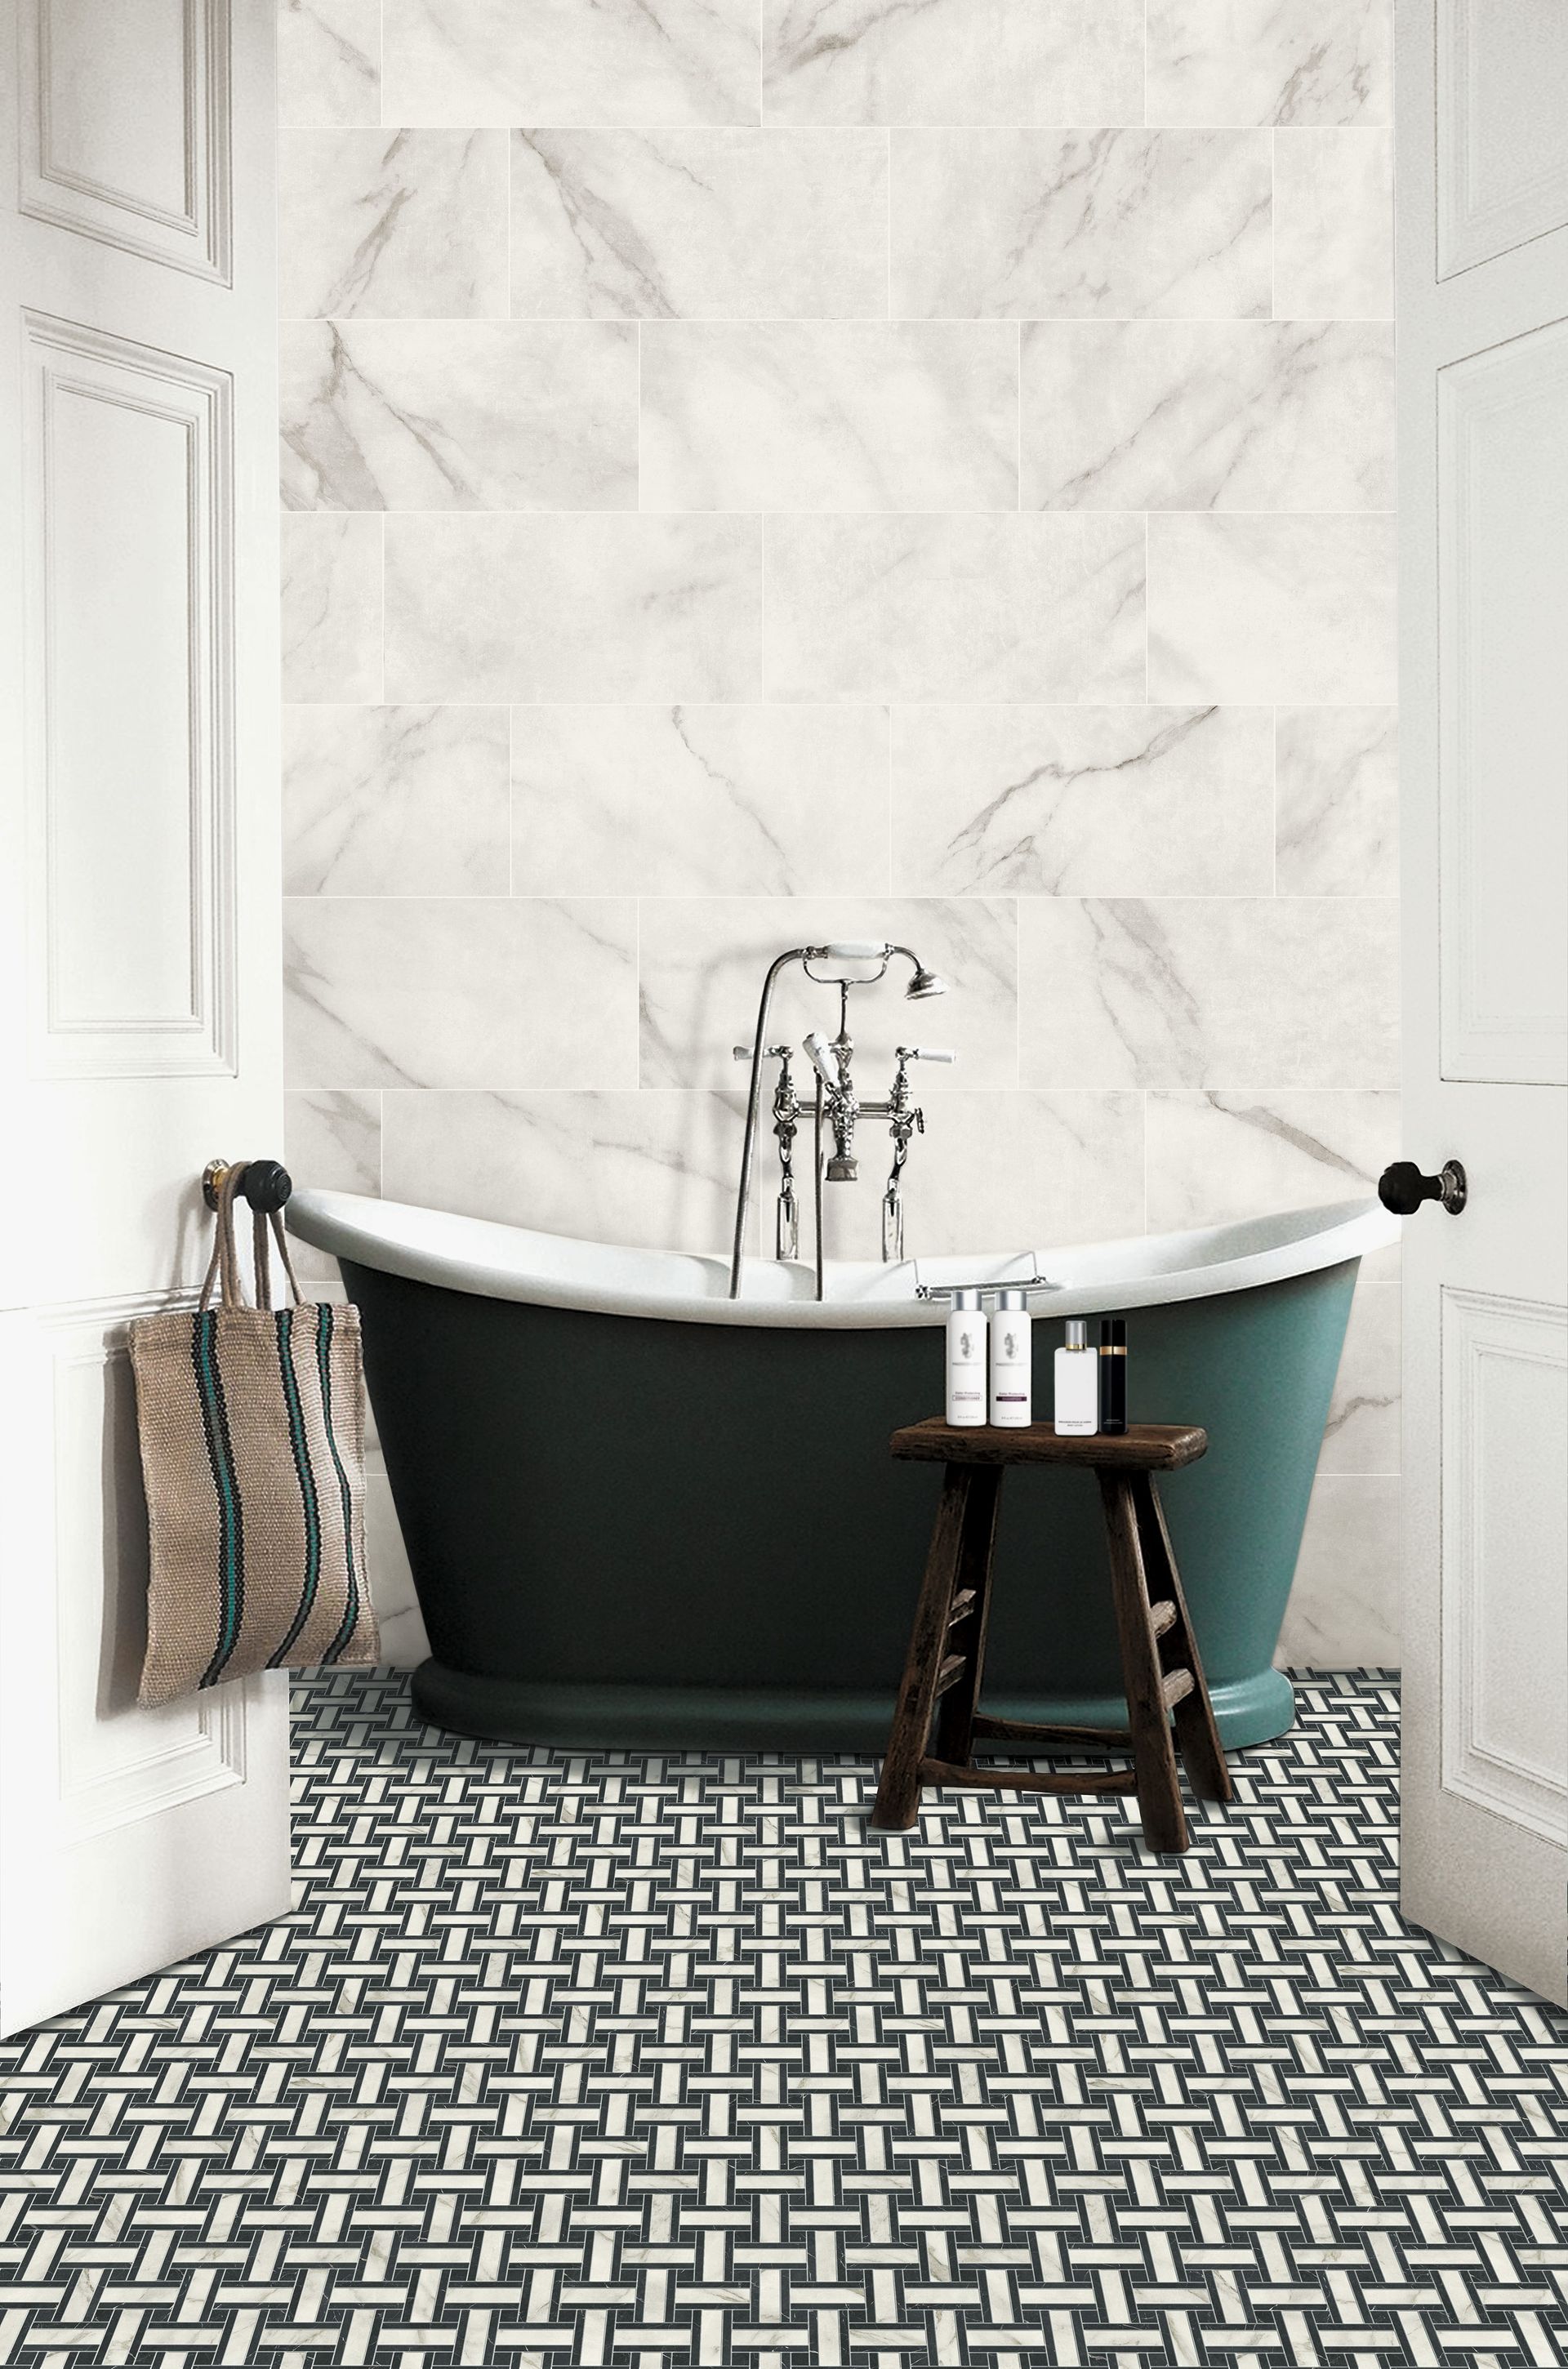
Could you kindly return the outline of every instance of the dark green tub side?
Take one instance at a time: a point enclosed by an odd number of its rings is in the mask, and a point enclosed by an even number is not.
[[[458,1733],[549,1745],[868,1751],[883,1744],[941,1471],[889,1459],[893,1428],[941,1410],[941,1329],[839,1331],[732,1327],[560,1310],[454,1292],[343,1262],[347,1289],[362,1310],[370,1390],[432,1653],[414,1679],[422,1715]],[[1211,1441],[1205,1461],[1165,1481],[1162,1494],[1224,1741],[1234,1748],[1284,1734],[1294,1715],[1289,1681],[1272,1668],[1348,1314],[1356,1263],[1238,1293],[1135,1311],[1128,1317],[1130,1418],[1202,1423]],[[1096,1490],[1087,1474],[1012,1473],[1004,1489],[987,1681],[988,1708],[1005,1716],[1109,1723],[1122,1715]],[[1046,1402],[1059,1323],[1036,1323],[1037,1384]]]

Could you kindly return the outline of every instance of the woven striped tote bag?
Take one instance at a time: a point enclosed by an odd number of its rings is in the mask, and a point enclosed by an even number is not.
[[[255,1306],[246,1299],[235,1241],[234,1201],[245,1163],[226,1169],[220,1187],[215,1243],[198,1310],[140,1319],[129,1327],[150,1536],[148,1635],[139,1700],[150,1706],[267,1668],[374,1664],[380,1646],[367,1585],[364,1539],[363,1385],[359,1311],[349,1305],[302,1302],[279,1216],[269,1217],[291,1304],[271,1308],[268,1218],[255,1214]]]

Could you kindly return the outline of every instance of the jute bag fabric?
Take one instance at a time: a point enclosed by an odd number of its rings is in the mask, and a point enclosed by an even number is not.
[[[267,1220],[258,1212],[253,1229],[257,1305],[246,1300],[235,1243],[233,1203],[245,1164],[225,1171],[220,1191],[216,1241],[198,1310],[139,1319],[129,1327],[151,1546],[147,1643],[139,1700],[150,1706],[265,1668],[374,1664],[380,1644],[367,1585],[364,1539],[363,1384],[359,1311],[351,1306],[302,1302],[279,1218],[270,1220],[292,1304],[271,1308]]]

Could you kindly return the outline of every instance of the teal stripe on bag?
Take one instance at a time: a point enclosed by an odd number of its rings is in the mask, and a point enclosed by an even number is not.
[[[219,1551],[221,1607],[218,1641],[214,1653],[199,1684],[204,1688],[217,1683],[237,1643],[244,1612],[244,1555],[243,1516],[235,1471],[225,1399],[215,1356],[216,1310],[203,1310],[193,1319],[192,1355],[206,1444],[219,1505],[220,1525]]]
[[[305,1538],[305,1567],[300,1604],[285,1636],[269,1659],[268,1667],[280,1667],[303,1630],[316,1598],[321,1567],[321,1537],[317,1494],[311,1463],[292,1350],[293,1310],[286,1308],[277,1311],[279,1359],[294,1463],[301,1494]]]
[[[329,1664],[337,1660],[352,1638],[359,1616],[359,1590],[354,1554],[351,1496],[348,1477],[338,1452],[334,1431],[330,1359],[334,1323],[331,1303],[324,1302],[318,1304],[317,1357],[326,1435],[338,1479],[342,1507],[347,1582],[347,1606],[344,1619],[323,1661]]]

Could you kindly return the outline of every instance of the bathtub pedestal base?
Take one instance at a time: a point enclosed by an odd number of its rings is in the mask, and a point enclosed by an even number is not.
[[[603,1684],[535,1683],[456,1672],[431,1659],[418,1666],[411,1683],[415,1708],[431,1724],[464,1735],[508,1744],[576,1749],[685,1750],[880,1754],[886,1746],[894,1693],[846,1692]],[[1294,1693],[1285,1673],[1269,1669],[1210,1688],[1220,1741],[1228,1751],[1276,1739],[1294,1724]],[[1049,1724],[1124,1726],[1127,1702],[1119,1694],[1076,1697],[1014,1697],[998,1693],[986,1706],[997,1717]]]

